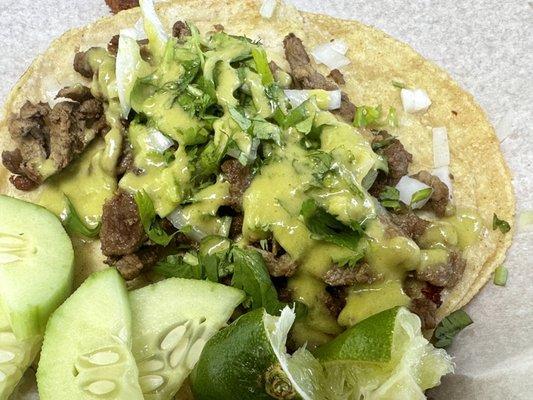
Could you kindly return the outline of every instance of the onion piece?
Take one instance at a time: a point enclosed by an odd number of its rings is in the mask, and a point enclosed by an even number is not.
[[[403,88],[400,93],[403,107],[404,111],[411,113],[422,111],[426,111],[431,104],[431,100],[430,100],[426,91],[422,89],[407,89]]]
[[[293,107],[297,107],[307,100],[308,100],[312,93],[313,95],[313,90],[300,90],[288,89],[283,91]],[[333,90],[331,91],[325,91],[328,95],[329,99],[328,106],[328,110],[334,110],[340,108],[341,104],[341,90]]]
[[[348,50],[348,45],[344,40],[340,39],[335,39],[330,42],[330,43],[333,49],[339,53],[345,56]]]
[[[269,19],[272,17],[275,10],[277,4],[277,0],[263,0],[259,11],[260,15],[264,18]]]
[[[132,38],[133,39],[138,40],[136,41],[147,39],[147,36],[143,26],[143,22],[142,18],[138,19],[133,28],[126,28],[121,30],[121,34]]]
[[[142,62],[140,54],[140,49],[136,39],[135,39],[130,36],[131,32],[127,31],[120,31],[118,49],[116,59],[116,82],[118,95],[122,111],[122,117],[127,118],[131,108],[130,99],[130,95],[137,78],[138,71]]]
[[[347,65],[350,64],[350,60],[344,55],[347,51],[347,47],[346,43],[342,41],[335,42],[337,43],[331,42],[324,43],[315,47],[311,52],[317,63],[321,63],[325,65],[330,69],[338,69]]]
[[[184,214],[182,208],[178,207],[171,214],[166,217],[172,224],[176,229],[180,230],[189,225],[190,229],[185,235],[198,242],[202,240],[206,235],[206,234],[196,227],[189,224],[189,220]]]
[[[399,198],[404,204],[409,205],[414,209],[420,208],[424,206],[429,199],[431,194],[424,199],[420,200],[415,203],[410,204],[414,194],[422,190],[431,189],[431,187],[420,181],[416,179],[410,177],[406,175],[402,177],[396,186],[399,192]]]
[[[437,177],[448,187],[449,193],[449,197],[452,198],[452,192],[453,188],[451,179],[450,174],[449,167],[450,166],[446,165],[441,167],[435,168],[432,171],[432,175],[436,176]]]
[[[150,148],[159,153],[162,153],[169,148],[174,145],[174,141],[155,128],[152,128],[146,139],[147,144]]]
[[[433,149],[434,167],[437,168],[450,165],[450,156],[448,138],[447,131],[445,127],[437,127],[432,129],[433,141]]]

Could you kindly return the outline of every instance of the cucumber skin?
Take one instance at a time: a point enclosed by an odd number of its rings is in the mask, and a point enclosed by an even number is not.
[[[266,311],[261,308],[243,315],[226,328],[219,332],[208,341],[197,365],[191,376],[193,394],[196,400],[254,400],[258,399],[273,400],[265,391],[265,384],[264,377],[267,370],[278,361],[267,337],[265,328],[262,322]],[[206,353],[216,358],[216,363],[205,358]],[[246,342],[246,348],[240,345]],[[238,335],[233,334],[237,331]]]

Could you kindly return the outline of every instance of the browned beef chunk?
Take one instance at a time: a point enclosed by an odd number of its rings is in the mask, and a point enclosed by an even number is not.
[[[73,65],[75,71],[81,75],[87,78],[91,79],[95,71],[93,71],[90,65],[89,60],[87,54],[90,49],[85,52],[79,52],[75,54]],[[118,47],[118,41],[117,44]]]
[[[57,93],[56,98],[67,98],[75,101],[79,103],[82,103],[93,98],[91,91],[88,87],[79,84],[72,86],[63,88]]]
[[[453,287],[458,283],[462,276],[467,263],[458,251],[451,251],[449,255],[448,262],[444,264],[440,264],[432,265],[420,271],[416,271],[416,278],[420,280],[428,282],[434,286],[443,287]]]
[[[107,256],[120,256],[130,254],[135,252],[140,248],[146,237],[140,218],[139,212],[133,196],[125,192],[121,191],[104,204],[100,234],[102,253]]]
[[[119,39],[119,35],[114,35],[110,40],[107,45],[107,50],[109,54],[113,55],[117,56],[116,55],[118,51]]]
[[[277,72],[278,71],[282,69],[277,65],[277,63],[273,61],[270,61],[269,64],[269,68],[273,75],[275,75]]]
[[[285,51],[285,56],[291,68],[294,84],[297,89],[316,89],[333,90],[337,89],[336,84],[319,73],[312,64],[308,54],[301,40],[292,33],[291,33],[285,37],[283,42]]]
[[[120,157],[117,164],[116,173],[117,176],[122,176],[128,172],[136,170],[135,169],[133,152],[131,147],[128,143],[124,143],[123,149]]]
[[[63,88],[57,96],[67,97],[73,100],[57,103],[52,110],[49,105],[45,103],[34,104],[27,102],[22,106],[18,115],[13,115],[9,122],[9,133],[17,145],[15,150],[2,152],[2,160],[5,166],[13,173],[25,177],[11,179],[12,183],[22,190],[35,187],[50,175],[42,176],[38,168],[47,160],[52,160],[53,172],[57,172],[64,168],[76,157],[80,154],[96,135],[106,130],[107,126],[102,103],[98,100],[92,97],[88,88],[80,85],[69,88]],[[35,185],[30,185],[28,181],[33,181]]]
[[[224,27],[222,24],[216,24],[212,27],[214,28],[216,32],[223,32],[225,28]]]
[[[133,8],[139,6],[139,0],[105,0],[106,3],[113,13],[115,14],[121,11]]]
[[[153,267],[162,257],[162,247],[158,246],[146,246],[132,254],[128,254],[113,262],[112,265],[114,265],[125,280],[131,280],[139,276],[141,273],[146,271]]]
[[[337,69],[332,69],[328,75],[329,79],[330,77],[338,86],[343,85],[346,83],[343,75],[341,71]]]
[[[340,313],[346,304],[346,298],[347,294],[344,287],[327,287],[325,292],[321,294],[321,298],[320,298],[333,317],[337,318]]]
[[[407,236],[416,241],[426,230],[430,223],[427,221],[417,216],[413,211],[409,210],[403,210],[398,213],[391,213],[390,216],[391,221],[400,229],[403,234]]]
[[[433,188],[433,193],[424,207],[434,211],[437,216],[442,217],[446,214],[446,207],[448,203],[449,197],[449,190],[446,184],[444,183],[437,177],[424,170],[423,170],[412,176],[417,179]]]
[[[354,104],[350,101],[348,96],[345,92],[341,92],[341,105],[339,109],[331,111],[336,115],[340,116],[343,120],[349,123],[353,122],[355,116],[356,108]]]
[[[174,37],[178,38],[178,40],[182,40],[186,37],[191,35],[191,33],[190,29],[186,23],[182,21],[179,21],[175,22],[172,29],[172,33]]]
[[[243,220],[244,218],[243,214],[236,214],[236,215],[232,217],[231,225],[230,226],[229,237],[230,239],[234,239],[241,235],[242,234]]]
[[[253,248],[261,254],[269,271],[269,274],[274,277],[289,277],[293,275],[298,267],[297,263],[292,259],[290,255],[286,253],[279,255],[276,253],[258,248]]]
[[[404,283],[404,291],[411,299],[410,310],[419,316],[421,320],[423,329],[434,329],[437,323],[436,312],[441,303],[440,293],[441,289],[430,284],[411,277],[408,277]]]
[[[374,197],[378,197],[380,192],[384,189],[385,186],[395,186],[401,178],[408,173],[408,167],[412,160],[412,155],[406,151],[404,147],[400,141],[396,139],[385,131],[380,131],[375,134],[372,143],[374,147],[379,147],[375,150],[386,157],[388,164],[388,174],[382,171],[379,171],[378,177],[369,191]]]
[[[372,270],[367,263],[361,263],[353,267],[336,265],[326,272],[324,276],[324,282],[330,286],[350,286],[357,283],[372,283],[381,278],[379,274]]]
[[[227,180],[230,184],[230,199],[227,205],[238,211],[242,211],[242,198],[244,193],[250,184],[251,180],[251,173],[248,166],[244,166],[237,160],[232,158],[225,161],[221,164],[221,170]]]

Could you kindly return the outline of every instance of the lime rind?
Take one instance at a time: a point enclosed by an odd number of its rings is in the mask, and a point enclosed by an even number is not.
[[[394,332],[392,346],[390,350],[390,360],[386,362],[374,362],[340,359],[333,361],[332,354],[324,364],[331,399],[358,400],[362,399],[369,400],[410,400],[425,399],[424,390],[439,385],[441,377],[453,371],[453,364],[450,357],[444,350],[435,348],[422,336],[420,319],[403,307],[396,310],[394,321]],[[346,354],[347,348],[341,353],[336,354]],[[373,333],[378,336],[379,331]]]

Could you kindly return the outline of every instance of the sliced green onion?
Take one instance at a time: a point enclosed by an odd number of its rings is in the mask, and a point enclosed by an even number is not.
[[[494,274],[494,278],[493,281],[495,285],[501,286],[505,286],[507,281],[508,275],[508,269],[502,265],[498,267],[497,267]]]
[[[254,60],[256,67],[257,71],[261,77],[263,85],[270,85],[274,83],[274,78],[269,66],[267,56],[265,50],[260,48],[253,48],[252,51],[252,56]]]
[[[68,196],[65,195],[66,210],[61,213],[60,218],[62,222],[65,227],[69,232],[79,234],[86,237],[93,238],[99,235],[100,228],[101,224],[99,223],[93,228],[88,227],[82,220]]]
[[[499,229],[502,233],[506,233],[510,231],[511,228],[509,223],[507,221],[499,219],[495,213],[493,215],[493,222],[492,226],[493,230]]]
[[[400,89],[406,89],[407,87],[407,85],[401,82],[397,81],[392,81],[392,85],[395,87],[396,87]]]
[[[413,193],[410,204],[415,204],[426,199],[430,197],[434,189],[430,188],[425,188]]]
[[[360,106],[356,107],[356,111],[353,123],[354,127],[364,127],[374,125],[376,125],[382,114],[381,106],[374,107],[370,106]]]
[[[441,321],[435,330],[433,341],[435,347],[440,348],[445,348],[450,345],[457,334],[466,327],[473,323],[473,321],[465,311],[461,310],[456,310]]]
[[[387,121],[388,125],[392,127],[396,127],[398,126],[398,122],[396,110],[395,108],[391,106],[389,109],[387,117]]]

